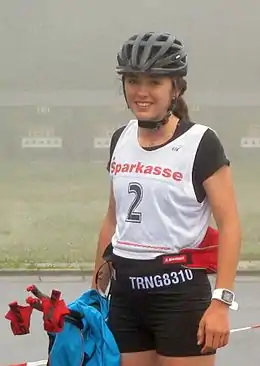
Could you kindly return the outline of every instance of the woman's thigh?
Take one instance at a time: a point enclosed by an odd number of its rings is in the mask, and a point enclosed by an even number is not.
[[[207,356],[184,357],[178,358],[174,357],[170,357],[158,356],[157,361],[157,365],[155,366],[215,366],[215,359],[216,359],[215,355],[209,355]]]
[[[123,366],[139,366],[137,365],[144,366],[158,366],[158,356],[155,351],[145,351],[143,352],[131,353],[127,353],[121,354],[121,361],[120,365]]]
[[[199,326],[199,323],[207,307],[205,304],[201,307],[198,308],[199,304],[193,303],[194,308],[187,310],[175,307],[170,308],[171,301],[170,297],[168,300],[163,296],[160,302],[160,308],[165,310],[163,312],[149,311],[150,322],[155,341],[155,350],[161,356],[178,358],[199,357],[206,357],[200,353],[202,352],[203,345],[198,345],[198,341],[197,334]],[[211,354],[215,354],[214,350]],[[167,300],[169,305],[166,305]]]
[[[156,352],[161,356],[173,358],[185,358],[198,357],[205,360],[209,358],[201,353],[203,345],[198,345],[198,339],[197,335],[200,321],[211,302],[211,287],[207,275],[201,272],[195,272],[188,278],[192,279],[179,284],[178,290],[174,287],[156,292],[151,291],[148,296],[149,300],[146,301],[146,305],[143,309],[142,317],[153,335],[154,339],[155,347]],[[213,355],[217,352],[213,351],[210,355]]]

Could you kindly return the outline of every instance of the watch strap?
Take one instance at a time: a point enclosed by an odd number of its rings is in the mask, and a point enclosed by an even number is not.
[[[231,310],[238,310],[238,304],[235,300],[235,294],[231,290],[223,288],[218,288],[214,290],[213,289],[212,299],[216,299],[226,304],[230,307]],[[233,301],[230,303],[224,300],[222,295],[225,290],[233,295]]]

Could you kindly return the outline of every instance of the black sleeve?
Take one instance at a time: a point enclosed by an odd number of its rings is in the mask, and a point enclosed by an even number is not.
[[[226,155],[222,144],[218,137],[214,131],[209,128],[205,133],[199,145],[196,155],[194,163],[193,172],[193,183],[196,195],[199,202],[202,202],[206,194],[203,186],[203,182],[211,176],[218,170],[225,165],[229,166],[230,162]]]
[[[109,155],[109,159],[107,165],[107,169],[109,172],[111,160],[113,155],[113,153],[115,149],[117,142],[119,139],[122,133],[126,126],[122,126],[114,132],[111,138],[110,147]]]

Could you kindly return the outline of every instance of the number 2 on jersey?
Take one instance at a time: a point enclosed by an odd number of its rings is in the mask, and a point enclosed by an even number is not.
[[[133,200],[129,208],[126,220],[124,221],[128,222],[137,223],[141,223],[142,219],[142,213],[137,211],[135,211],[141,202],[143,198],[143,188],[140,184],[135,182],[130,182],[128,188],[128,192],[129,194],[133,194],[135,195]]]

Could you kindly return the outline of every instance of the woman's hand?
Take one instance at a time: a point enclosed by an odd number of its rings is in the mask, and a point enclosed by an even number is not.
[[[212,351],[225,346],[228,344],[230,332],[229,317],[229,306],[222,302],[218,300],[212,300],[211,304],[205,312],[200,322],[198,331],[197,335],[198,339],[198,344],[203,346],[201,353],[205,354]]]

